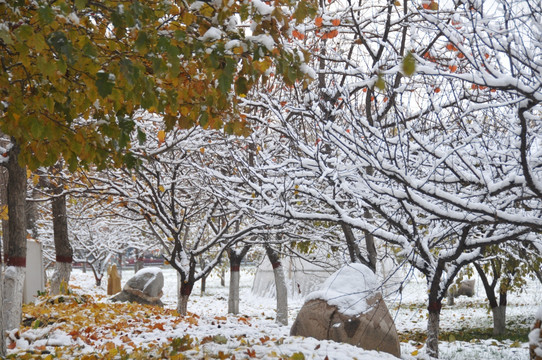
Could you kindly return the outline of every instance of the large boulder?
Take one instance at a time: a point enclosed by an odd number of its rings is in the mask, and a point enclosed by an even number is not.
[[[542,307],[540,307],[535,317],[535,321],[533,325],[529,334],[530,360],[542,360],[542,329],[541,331],[542,325]]]
[[[375,276],[369,268],[361,264],[355,263],[344,266],[325,281],[320,290],[309,294],[292,327],[290,334],[300,336],[311,337],[321,340],[327,339],[350,344],[369,350],[384,351],[400,358],[400,344],[394,322],[378,288],[378,284]]]
[[[164,293],[162,291],[164,283],[164,279],[163,274],[160,268],[152,267],[140,269],[126,284],[121,292],[109,299],[112,301],[133,302],[143,304],[164,306],[160,299]]]
[[[469,279],[467,280],[462,280],[459,285],[455,285],[451,286],[447,293],[448,305],[454,305],[454,298],[461,296],[473,297],[475,294],[475,279]]]

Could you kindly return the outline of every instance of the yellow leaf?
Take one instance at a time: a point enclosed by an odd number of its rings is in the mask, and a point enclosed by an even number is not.
[[[157,135],[159,143],[160,144],[162,144],[165,140],[165,132],[164,130],[160,130]]]
[[[5,220],[7,221],[9,219],[8,214],[8,209],[7,205],[1,205],[0,208],[0,220]]]
[[[213,7],[205,3],[199,10],[199,11],[202,15],[206,17],[210,17],[213,15],[214,11]]]
[[[165,190],[164,186],[162,185],[159,186],[159,191],[162,192],[166,191]]]
[[[411,352],[411,355],[414,356],[418,355],[418,350],[413,350],[415,351]]]
[[[233,53],[237,55],[243,54],[244,50],[243,47],[239,46],[240,47],[236,47],[233,49]]]
[[[206,149],[202,147],[201,149],[200,147],[200,153],[203,154],[204,154],[205,150]]]

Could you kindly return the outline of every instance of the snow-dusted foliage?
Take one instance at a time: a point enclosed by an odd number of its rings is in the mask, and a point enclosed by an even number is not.
[[[399,259],[409,263],[426,276],[429,294],[428,307],[430,311],[428,349],[431,355],[437,356],[438,315],[445,292],[457,273],[464,265],[482,257],[485,247],[509,241],[538,242],[535,233],[541,229],[542,193],[542,170],[540,166],[542,78],[541,67],[541,4],[534,1],[454,1],[446,2],[426,1],[402,2],[374,0],[361,2],[337,1],[322,10],[315,22],[297,27],[300,46],[317,50],[314,65],[319,80],[309,87],[268,89],[245,101],[252,111],[246,115],[260,126],[257,158],[240,177],[253,188],[253,193],[265,206],[259,211],[288,219],[305,219],[347,224],[381,240],[397,253]]]
[[[145,116],[138,123],[141,133],[146,134],[145,139],[132,150],[139,163],[134,169],[111,170],[92,177],[95,189],[112,197],[111,205],[126,215],[144,222],[151,233],[156,245],[160,247],[164,257],[179,273],[181,282],[179,311],[186,314],[186,302],[195,282],[207,276],[220,261],[225,251],[235,243],[248,237],[259,225],[248,220],[244,211],[238,209],[227,199],[216,197],[212,190],[223,186],[207,174],[197,170],[203,166],[214,166],[218,171],[229,172],[228,161],[224,156],[228,145],[219,133],[198,127],[187,130],[173,130],[166,135],[159,122]]]

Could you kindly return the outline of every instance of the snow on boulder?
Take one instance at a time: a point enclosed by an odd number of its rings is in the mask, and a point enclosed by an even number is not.
[[[141,304],[156,305],[164,306],[160,299],[163,294],[164,277],[160,268],[154,267],[148,267],[140,270],[131,278],[127,282],[120,293],[114,296],[110,299],[111,301],[132,302],[136,302]]]
[[[358,263],[346,265],[333,274],[322,284],[321,289],[309,294],[292,327],[290,334],[295,335],[315,338],[321,340],[332,340],[357,346],[369,350],[384,351],[400,358],[400,347],[398,335],[393,320],[378,288],[378,282],[373,272],[367,267]]]
[[[542,307],[540,307],[537,312],[535,318],[535,322],[531,329],[531,332],[529,333],[530,355],[530,360],[542,360],[542,334],[541,330],[542,320]]]

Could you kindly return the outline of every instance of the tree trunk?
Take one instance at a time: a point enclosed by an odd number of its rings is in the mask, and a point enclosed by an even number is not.
[[[239,314],[239,291],[240,275],[239,266],[235,267],[232,264],[230,272],[229,294],[228,301],[228,312],[235,315]]]
[[[73,251],[69,242],[66,203],[66,196],[62,195],[63,191],[63,185],[54,186],[53,192],[55,196],[52,201],[53,228],[54,232],[54,239],[56,258],[55,270],[52,276],[50,287],[51,294],[55,295],[66,292],[70,277],[73,258]]]
[[[28,201],[25,203],[26,221],[26,227],[31,237],[34,239],[38,238],[38,231],[36,223],[38,215],[37,203],[32,201]],[[32,190],[32,199],[35,199],[37,195],[37,191],[35,187]]]
[[[15,143],[10,152],[7,166],[8,170],[8,184],[7,193],[9,238],[7,242],[6,253],[6,263],[3,304],[2,308],[4,319],[4,329],[9,330],[19,327],[22,315],[23,288],[26,269],[26,255],[27,249],[25,204],[26,202],[26,169],[18,164],[19,145]]]
[[[228,308],[228,312],[237,315],[239,312],[239,305],[240,271],[240,266],[243,259],[248,252],[251,247],[247,245],[239,252],[232,249],[229,250],[228,253],[230,264],[230,280],[229,287]]]
[[[479,275],[485,290],[492,313],[493,317],[493,335],[504,335],[506,331],[506,316],[507,294],[506,285],[501,291],[499,297],[499,302],[497,302],[495,291],[497,280],[500,276],[499,272],[495,274],[492,283],[490,283],[482,267],[476,262],[473,263]]]
[[[1,310],[0,313],[0,358],[5,358],[6,354],[5,339],[4,332],[3,319],[3,315]],[[2,252],[3,246],[1,241],[0,243],[0,304],[4,303],[3,302],[3,293],[4,293],[3,289],[4,277],[3,272],[4,274],[4,268]],[[1,187],[1,182],[0,185]]]
[[[2,240],[0,243],[0,304],[3,304],[3,298],[4,290],[3,292],[4,274],[4,265],[3,261],[4,257],[3,255],[6,248],[8,232],[8,221],[1,219],[2,231]],[[7,171],[4,167],[0,167],[0,206],[7,205],[7,183],[8,179],[7,175]],[[3,312],[0,309],[0,358],[5,358],[6,354],[6,348],[4,332]]]
[[[493,318],[494,322],[493,335],[504,335],[506,332],[506,317],[507,301],[507,297],[508,285],[509,281],[505,281],[508,283],[503,287],[502,286],[499,296],[499,306],[492,308]]]
[[[60,262],[56,260],[54,272],[51,278],[50,287],[50,291],[51,295],[66,294],[68,293],[69,280],[71,274],[72,266],[71,262]]]
[[[121,252],[118,256],[119,261],[118,262],[118,273],[121,281],[122,281],[123,263],[123,255]]]
[[[276,318],[276,322],[282,325],[288,325],[288,296],[286,282],[283,267],[281,264],[278,253],[274,251],[270,246],[266,246],[266,251],[273,268],[276,290],[277,312]]]
[[[182,316],[186,316],[188,312],[189,311],[187,311],[189,298],[191,294],[193,287],[193,283],[187,282],[186,283],[181,281],[181,286],[180,286],[178,302],[177,308],[177,312]]]
[[[4,328],[5,330],[3,319],[3,315],[1,310],[0,313],[0,358],[5,358],[6,354],[5,338],[4,333]],[[3,268],[3,263],[1,259],[0,260],[0,304],[4,303],[3,302],[3,293],[4,295],[3,286],[4,281]],[[2,248],[1,244],[0,246],[0,250]],[[0,253],[1,255],[1,250]]]
[[[134,272],[136,273],[144,267],[143,255],[141,254],[139,249],[136,249],[136,258],[134,266]]]
[[[434,302],[430,302],[428,309],[429,315],[428,313],[427,335],[426,346],[428,355],[437,359],[439,354],[438,347],[438,342],[440,321],[441,301]]]
[[[506,332],[506,305],[502,306],[499,306],[492,308],[493,320],[493,335],[504,335]]]
[[[360,250],[351,227],[351,226],[344,223],[341,223],[342,230],[345,235],[346,242],[351,262],[359,262],[367,266],[374,272],[376,272],[376,267],[377,255],[375,246],[374,241],[374,237],[370,232],[364,231],[366,250],[367,250],[368,258],[366,259],[363,257]],[[366,212],[365,216],[370,218],[370,214]]]
[[[200,294],[202,297],[205,293],[206,289],[206,280],[207,276],[203,276],[201,279],[201,288]]]

